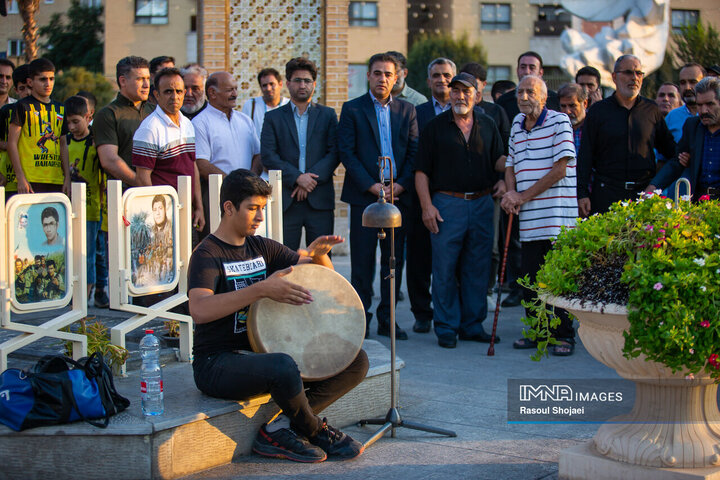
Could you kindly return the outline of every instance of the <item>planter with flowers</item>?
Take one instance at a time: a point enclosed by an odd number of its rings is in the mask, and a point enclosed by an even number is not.
[[[594,455],[637,466],[682,469],[708,469],[716,473],[720,464],[720,414],[717,403],[717,384],[720,374],[720,203],[704,198],[694,205],[685,200],[676,205],[658,194],[650,194],[633,201],[615,203],[609,212],[580,221],[575,229],[562,232],[537,275],[535,283],[528,286],[538,292],[540,299],[533,308],[537,316],[525,320],[529,328],[525,335],[538,341],[537,359],[546,354],[548,331],[554,320],[547,315],[548,304],[564,308],[576,316],[580,324],[579,335],[590,354],[636,384],[636,400],[632,412],[600,427],[594,438]]]

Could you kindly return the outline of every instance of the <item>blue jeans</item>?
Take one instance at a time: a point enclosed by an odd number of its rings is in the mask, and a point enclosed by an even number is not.
[[[487,315],[487,292],[492,255],[492,245],[494,232],[493,223],[493,201],[490,194],[474,200],[466,200],[435,192],[432,198],[433,205],[437,208],[444,221],[438,222],[439,232],[431,235],[432,251],[432,295],[434,311],[434,329],[438,337],[460,334],[471,336],[479,334],[482,330],[482,322]],[[457,271],[461,272],[458,286]]]
[[[96,263],[97,243],[98,234],[101,229],[101,221],[86,221],[86,246],[87,250],[86,254],[87,262],[86,266],[87,272],[87,285],[94,285],[96,282]]]
[[[97,273],[96,284],[96,291],[104,290],[108,284],[108,258],[107,254],[108,250],[108,233],[104,231],[100,230],[97,236],[95,263],[96,273]]]

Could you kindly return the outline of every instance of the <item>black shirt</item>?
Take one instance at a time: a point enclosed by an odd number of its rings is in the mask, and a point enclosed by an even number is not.
[[[244,245],[236,246],[227,244],[210,233],[195,249],[190,260],[188,274],[188,291],[194,288],[202,288],[212,290],[215,294],[219,294],[238,290],[263,280],[276,271],[298,263],[299,254],[273,240],[257,236],[246,237]],[[246,323],[249,305],[236,312],[208,323],[196,324],[195,331],[193,352],[195,356],[234,350],[251,350]]]
[[[504,147],[504,154],[507,155],[508,151],[508,143],[511,129],[511,125],[507,114],[503,108],[496,104],[489,102],[481,101],[478,106],[483,110],[485,114],[491,117],[494,121],[499,131]]]
[[[504,147],[498,130],[492,118],[474,111],[473,116],[474,122],[468,142],[454,120],[452,109],[440,114],[428,123],[420,137],[416,162],[416,169],[426,174],[429,178],[433,191],[440,190],[458,192],[477,192],[491,187],[496,183],[497,177],[494,167],[496,160],[503,155]]]
[[[184,116],[191,120],[201,113],[207,106],[208,105],[208,101],[206,99],[205,101],[201,107],[196,111],[192,113],[190,113],[182,112]]]
[[[578,159],[578,198],[589,198],[589,186],[592,173],[601,180],[609,178],[621,182],[641,182],[652,179],[656,171],[654,148],[668,159],[675,155],[675,142],[657,105],[651,100],[639,96],[630,110],[622,106],[613,95],[594,104],[588,111],[584,122]]]
[[[516,115],[520,113],[517,101],[517,91],[514,89],[500,96],[495,103],[501,106],[505,111],[509,119],[511,124]],[[556,92],[548,89],[548,94],[546,102],[546,108],[560,112],[559,99]]]

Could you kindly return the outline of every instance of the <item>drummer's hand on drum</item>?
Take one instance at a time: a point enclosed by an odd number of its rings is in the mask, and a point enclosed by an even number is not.
[[[284,279],[283,277],[287,275],[292,271],[292,266],[288,268],[275,272],[263,282],[266,291],[265,295],[269,298],[278,302],[296,305],[302,305],[311,303],[313,299],[310,291],[298,285]]]
[[[307,251],[298,251],[303,255],[311,257],[317,257],[325,255],[329,253],[333,246],[344,242],[344,238],[338,235],[324,235],[326,236],[321,236],[316,239],[308,246]]]

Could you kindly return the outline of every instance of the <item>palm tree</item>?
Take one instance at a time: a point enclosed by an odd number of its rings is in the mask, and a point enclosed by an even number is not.
[[[17,0],[19,10],[24,22],[22,30],[25,44],[25,58],[28,63],[35,59],[37,55],[38,27],[35,18],[35,16],[39,8],[39,0]]]

